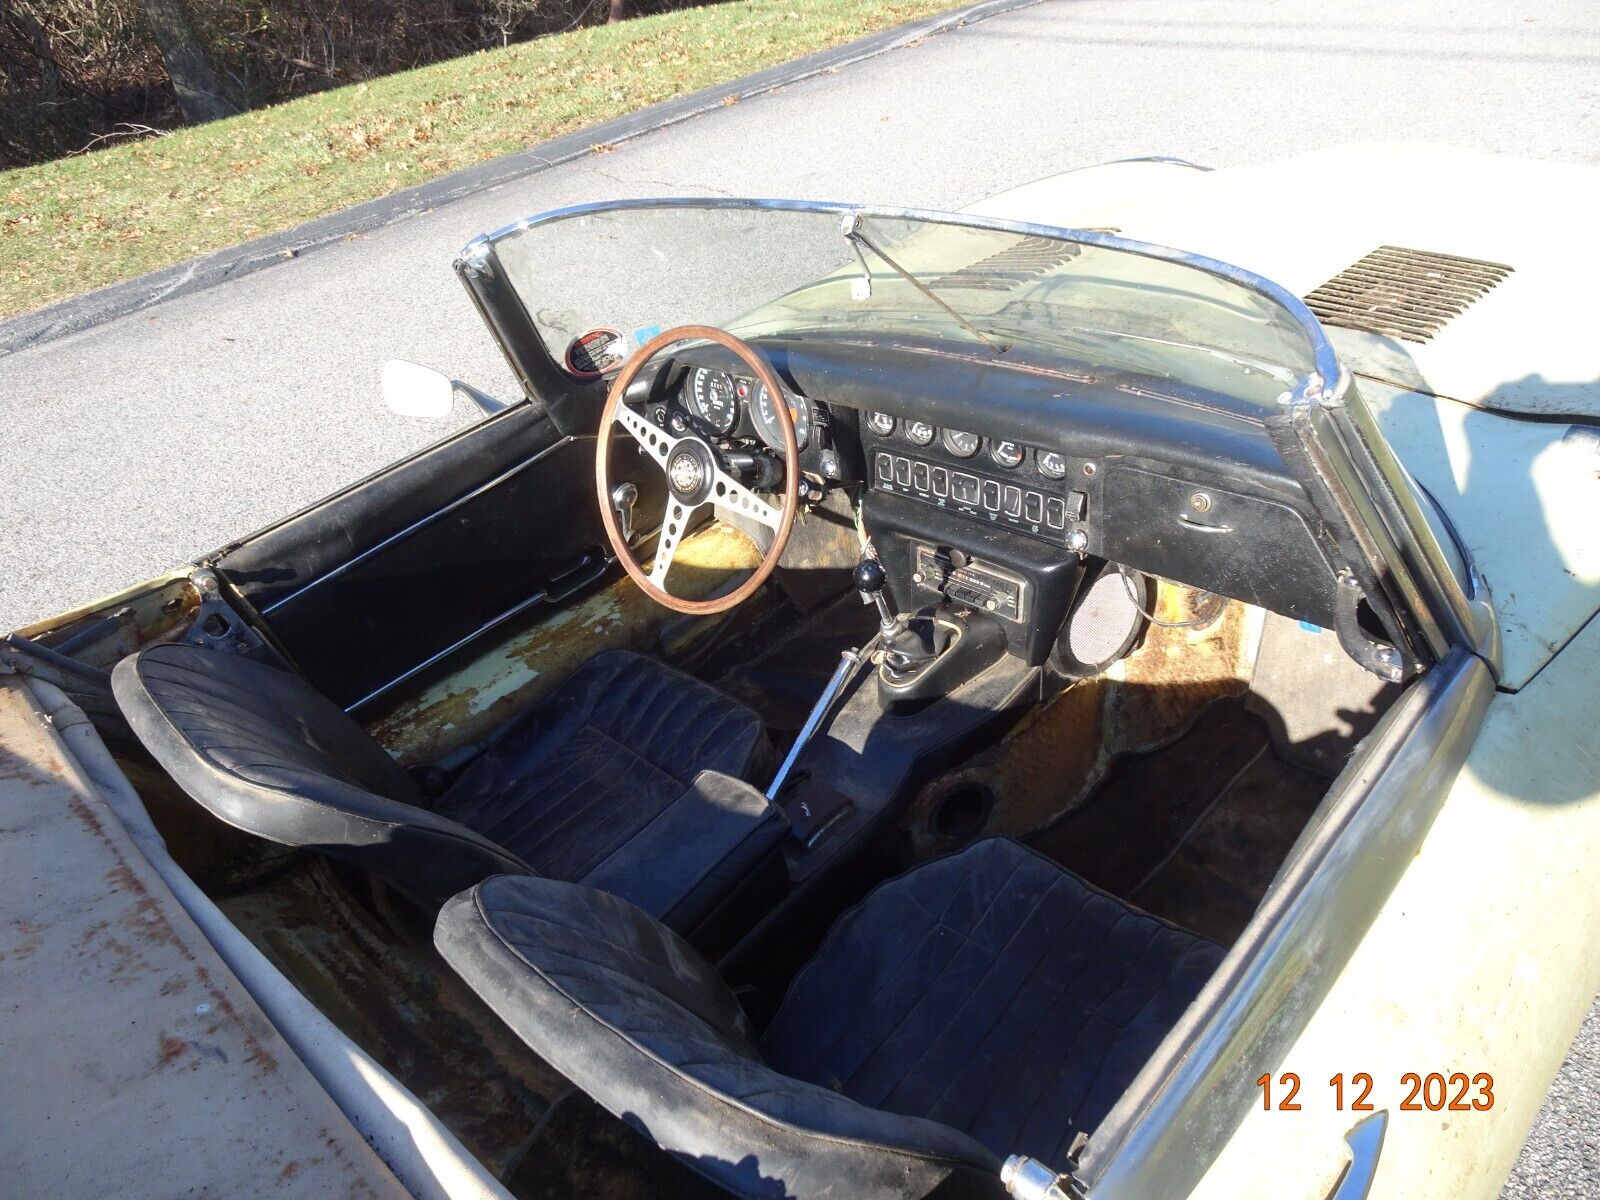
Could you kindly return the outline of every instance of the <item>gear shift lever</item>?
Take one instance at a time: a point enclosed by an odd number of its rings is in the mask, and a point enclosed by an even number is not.
[[[877,606],[880,619],[879,634],[885,650],[885,661],[896,673],[913,671],[938,655],[943,646],[938,643],[938,631],[932,622],[918,616],[908,620],[894,614],[884,594],[887,574],[878,558],[868,556],[861,559],[855,569],[853,578],[856,588]]]
[[[886,583],[886,574],[882,565],[876,557],[865,556],[858,562],[853,575],[854,587],[876,605],[880,619],[879,633],[886,641],[898,631],[898,622],[882,592]]]

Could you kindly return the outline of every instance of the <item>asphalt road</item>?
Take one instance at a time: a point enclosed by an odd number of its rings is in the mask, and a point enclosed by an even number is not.
[[[950,208],[1066,167],[1160,152],[1218,166],[1262,161],[1322,145],[1397,138],[1444,142],[1536,158],[1600,162],[1600,6],[1588,0],[1424,0],[1405,7],[1377,0],[1284,0],[1271,6],[1235,0],[1049,0],[712,113],[381,230],[110,323],[0,359],[0,415],[7,431],[1,476],[0,630],[41,617],[200,554],[440,437],[452,426],[397,419],[379,403],[379,368],[390,356],[430,363],[495,394],[513,395],[513,383],[448,269],[451,254],[473,234],[557,205],[623,196],[673,194],[781,195]],[[1592,1014],[1506,1192],[1507,1197],[1600,1195],[1600,1016]]]

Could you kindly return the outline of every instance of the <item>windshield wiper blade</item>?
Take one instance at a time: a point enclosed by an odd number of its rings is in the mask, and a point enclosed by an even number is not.
[[[891,268],[899,276],[945,312],[997,356],[1004,353],[1006,348],[995,343],[962,315],[893,259],[862,232],[862,214],[852,212],[845,215],[841,223],[841,234],[856,247],[859,257],[860,247],[864,246]],[[867,263],[863,257],[862,262],[864,271]]]

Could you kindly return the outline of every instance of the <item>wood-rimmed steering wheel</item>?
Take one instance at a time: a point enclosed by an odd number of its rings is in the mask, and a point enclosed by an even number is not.
[[[784,552],[797,511],[799,478],[798,452],[793,419],[778,378],[762,356],[738,337],[710,326],[685,325],[666,330],[646,343],[626,362],[612,383],[600,420],[596,448],[596,483],[603,526],[619,562],[643,591],[658,603],[681,613],[703,615],[728,611],[750,597],[767,580]],[[704,340],[733,351],[767,391],[783,440],[784,484],[780,508],[773,506],[729,473],[712,444],[692,433],[675,433],[657,426],[649,417],[624,403],[624,394],[648,362],[667,347],[688,340]],[[666,589],[667,574],[691,514],[705,503],[714,503],[771,529],[774,536],[759,566],[744,583],[724,596],[699,601],[676,596]],[[612,505],[608,464],[613,425],[624,428],[666,475],[667,503],[661,522],[654,562],[648,575],[635,559],[619,527]]]

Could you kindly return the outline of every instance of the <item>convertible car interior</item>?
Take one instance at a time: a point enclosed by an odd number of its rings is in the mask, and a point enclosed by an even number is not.
[[[1266,924],[1287,863],[1320,834],[1352,753],[1440,653],[1414,593],[1384,562],[1466,573],[1438,511],[1381,453],[1326,421],[1349,383],[1301,303],[1237,269],[1112,238],[969,218],[764,202],[654,201],[566,209],[473,241],[456,270],[527,394],[524,400],[124,601],[53,631],[37,652],[110,668],[116,707],[97,718],[183,867],[302,992],[419,1098],[513,1195],[998,1196],[1035,1162],[1070,1171],[1159,1083],[1231,949]],[[1384,469],[1406,528],[1363,512],[1326,448],[1336,442],[1362,470]]]

